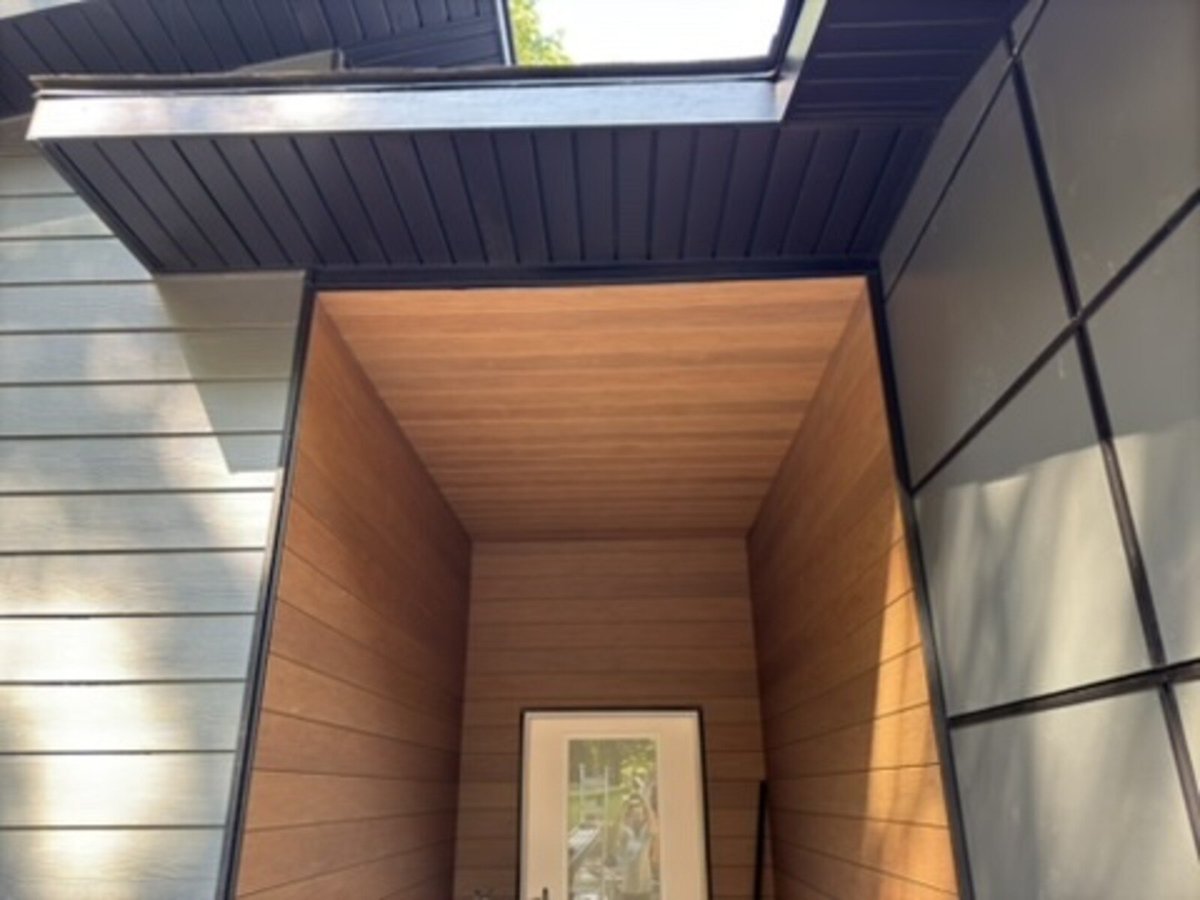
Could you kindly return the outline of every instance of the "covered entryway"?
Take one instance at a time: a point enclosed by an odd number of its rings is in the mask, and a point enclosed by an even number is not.
[[[281,572],[254,764],[238,890],[256,896],[514,897],[518,856],[521,711],[531,708],[700,708],[703,717],[712,897],[746,898],[802,871],[806,882],[920,883],[929,897],[951,894],[955,883],[866,282],[859,278],[442,291],[398,290],[319,293],[308,350]],[[768,866],[759,806],[763,778],[769,785],[774,873]]]

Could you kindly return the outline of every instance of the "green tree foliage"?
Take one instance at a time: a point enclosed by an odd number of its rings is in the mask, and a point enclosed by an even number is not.
[[[560,32],[548,34],[544,31],[537,6],[537,0],[509,0],[508,4],[514,37],[516,59],[519,64],[529,66],[547,66],[570,65],[572,61],[565,51],[562,44],[562,36]]]

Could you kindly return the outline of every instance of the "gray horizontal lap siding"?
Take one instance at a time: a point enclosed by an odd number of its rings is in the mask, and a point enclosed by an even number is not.
[[[297,275],[156,283],[39,156],[10,138],[18,129],[0,129],[0,724],[0,898],[205,898],[215,896],[253,633],[271,519],[301,290]]]

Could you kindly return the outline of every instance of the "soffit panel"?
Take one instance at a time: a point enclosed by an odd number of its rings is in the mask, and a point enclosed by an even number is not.
[[[601,129],[555,129],[331,135],[327,134],[77,140],[52,144],[52,156],[112,228],[156,271],[175,272],[262,268],[307,268],[337,273],[374,269],[422,271],[744,261],[868,261],[874,257],[932,134],[928,127],[897,124],[841,124],[822,127],[760,125]]]
[[[475,540],[655,534],[745,534],[814,394],[853,303],[866,290],[861,277],[806,280],[454,291],[325,292],[319,300]]]
[[[347,67],[397,66],[431,68],[502,65],[505,61],[502,30],[495,0],[264,0],[77,0],[30,11],[23,5],[14,8],[25,14],[5,16],[0,6],[0,118],[25,114],[33,106],[30,76],[45,74],[184,74],[220,72],[325,50],[340,50]]]

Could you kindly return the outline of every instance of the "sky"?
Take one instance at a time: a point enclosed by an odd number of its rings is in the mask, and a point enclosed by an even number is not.
[[[691,61],[763,56],[769,51],[771,40],[778,28],[785,0],[539,0],[538,6],[545,31],[561,31],[564,48],[574,63]]]

